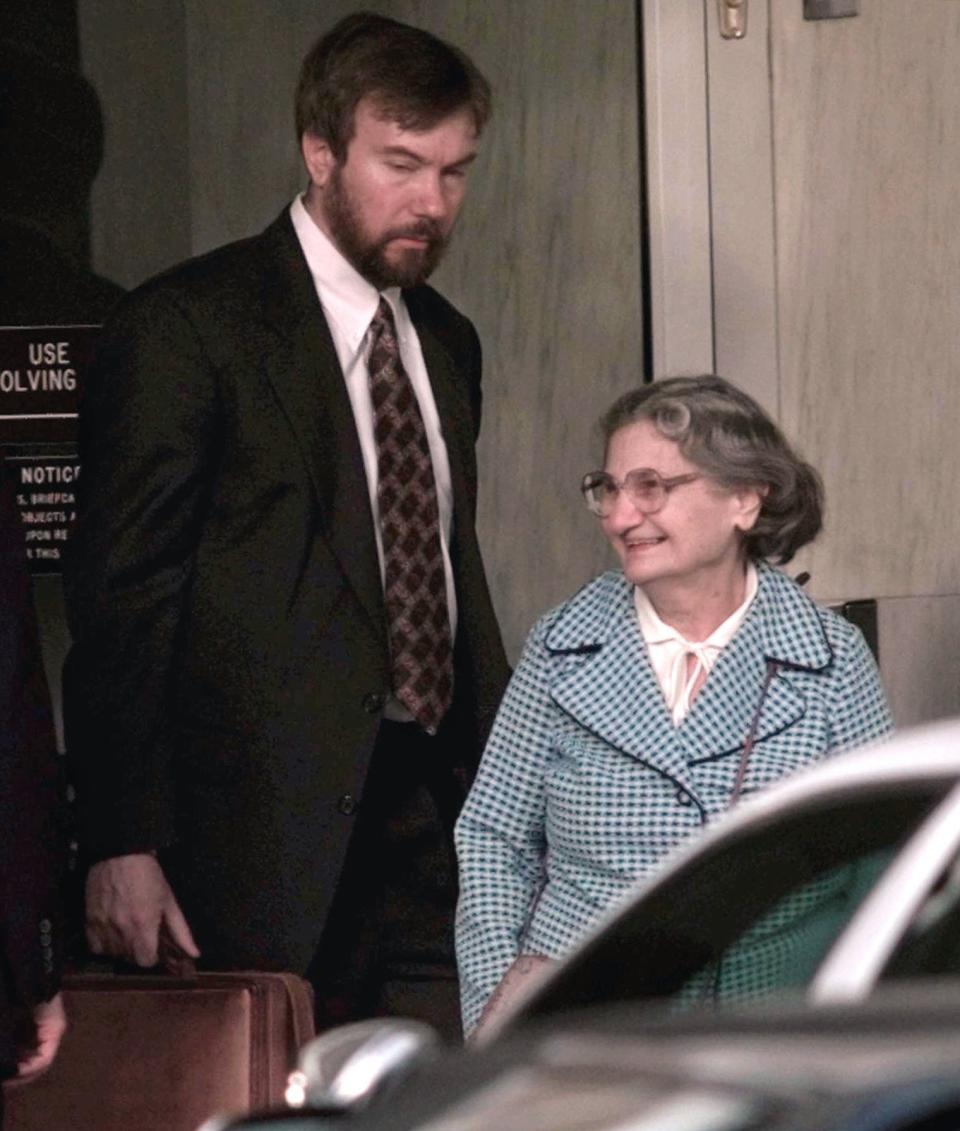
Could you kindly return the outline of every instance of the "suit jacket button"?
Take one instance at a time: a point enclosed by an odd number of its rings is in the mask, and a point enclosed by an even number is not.
[[[384,704],[384,695],[376,693],[370,693],[363,697],[362,705],[364,710],[369,714],[378,714],[382,711]]]
[[[339,812],[344,815],[350,815],[354,813],[357,807],[357,803],[354,797],[348,793],[339,798],[337,805]]]

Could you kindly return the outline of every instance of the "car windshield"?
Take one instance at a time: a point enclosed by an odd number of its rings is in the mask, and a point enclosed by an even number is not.
[[[949,791],[952,780],[861,786],[855,794],[815,798],[784,813],[736,831],[632,901],[628,900],[617,917],[580,948],[519,1014],[518,1021],[582,1006],[642,999],[670,1000],[676,1008],[757,997],[807,984],[832,945],[901,846]]]

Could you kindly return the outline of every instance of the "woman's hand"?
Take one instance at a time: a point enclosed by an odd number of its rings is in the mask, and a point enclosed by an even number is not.
[[[506,1013],[512,1010],[515,1004],[530,993],[556,961],[543,955],[523,954],[515,959],[488,1000],[475,1029],[469,1038],[471,1042],[478,1040]]]

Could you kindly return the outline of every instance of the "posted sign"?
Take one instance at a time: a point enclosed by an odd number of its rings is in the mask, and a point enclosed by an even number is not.
[[[79,393],[99,327],[88,325],[0,327],[0,448],[18,480],[18,501],[24,528],[25,550],[34,573],[59,573],[62,550],[75,517],[75,492],[80,470],[77,460],[77,425]]]

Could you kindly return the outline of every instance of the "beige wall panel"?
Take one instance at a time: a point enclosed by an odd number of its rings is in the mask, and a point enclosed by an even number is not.
[[[480,529],[495,600],[511,654],[515,656],[534,618],[608,563],[607,550],[578,496],[579,477],[598,460],[591,424],[614,395],[640,380],[641,304],[639,289],[638,127],[633,0],[398,0],[369,7],[424,26],[468,49],[495,87],[496,112],[475,171],[462,224],[436,284],[477,323],[485,350],[485,409],[480,451],[481,477]],[[356,5],[287,0],[281,5],[255,0],[188,0],[191,180],[194,248],[200,251],[266,225],[303,182],[291,124],[293,90],[300,59],[314,36]]]
[[[813,571],[815,592],[829,597],[957,594],[960,590],[960,447],[955,439],[960,410],[960,321],[957,317],[960,241],[956,202],[960,173],[960,4],[933,0],[868,0],[857,19],[804,23],[800,3],[771,0],[782,423],[825,477],[829,509],[827,534],[803,561]],[[925,657],[914,677],[925,680],[932,659],[921,632],[915,639],[917,655]],[[959,649],[955,632],[949,664],[955,671]]]
[[[581,504],[578,487],[582,474],[601,460],[593,423],[613,397],[641,380],[641,328],[636,32],[633,0],[464,0],[463,4],[408,0],[393,5],[394,12],[467,46],[495,86],[496,109],[457,242],[438,275],[440,286],[476,321],[485,350],[485,406],[481,448],[480,533],[509,653],[514,657],[534,619],[610,562],[596,523]]]
[[[105,131],[104,161],[91,196],[91,249],[93,270],[129,288],[190,254],[191,219],[188,187],[187,86],[186,77],[184,0],[77,0],[82,70],[97,90],[102,106]]]
[[[960,596],[888,599],[879,602],[879,626],[881,670],[897,726],[902,727],[929,720],[960,714],[960,671],[958,667],[958,642],[960,638]]]
[[[294,98],[300,63],[311,43],[335,21],[360,6],[347,0],[186,0],[189,105],[190,207],[193,220],[193,248],[198,253],[265,228],[306,183],[292,119]]]

